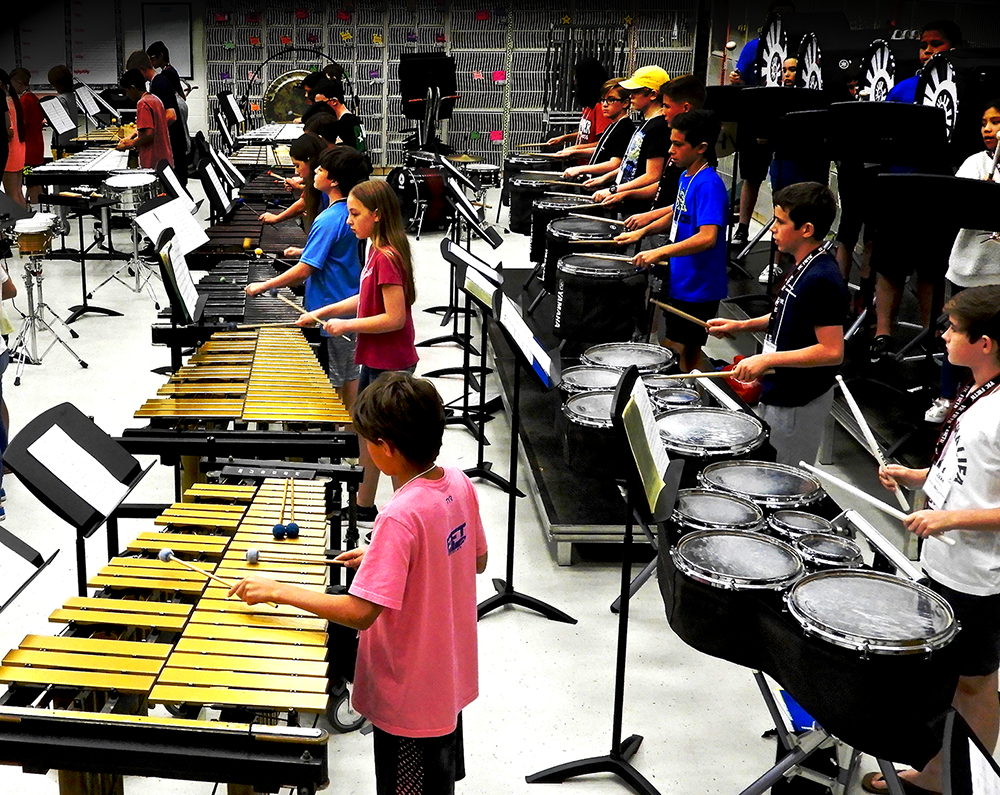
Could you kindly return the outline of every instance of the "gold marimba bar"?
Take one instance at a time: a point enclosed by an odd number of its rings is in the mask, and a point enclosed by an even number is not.
[[[69,598],[48,620],[71,627],[61,636],[29,635],[2,659],[0,681],[11,686],[0,700],[0,748],[10,748],[7,732],[26,732],[24,719],[3,720],[5,708],[28,709],[39,732],[51,730],[52,722],[79,719],[100,725],[95,736],[79,740],[108,755],[108,769],[96,774],[71,771],[95,771],[93,762],[76,763],[70,753],[57,757],[69,772],[59,774],[62,795],[84,795],[96,786],[102,791],[123,791],[110,774],[135,771],[127,749],[119,749],[121,720],[133,720],[135,732],[162,732],[164,720],[146,716],[150,705],[184,706],[194,713],[207,706],[223,707],[223,719],[248,729],[249,715],[287,713],[289,725],[297,724],[298,713],[325,713],[328,702],[326,621],[291,607],[251,606],[226,596],[226,588],[187,568],[155,558],[164,547],[208,573],[235,582],[251,571],[318,590],[325,589],[329,573],[321,559],[327,543],[325,482],[297,481],[294,507],[285,500],[284,521],[294,519],[301,529],[299,539],[274,542],[270,529],[281,519],[285,480],[265,480],[259,488],[202,483],[185,496],[192,500],[173,505],[154,521],[159,530],[143,532],[126,547],[132,555],[114,558],[88,581],[101,595]],[[232,762],[231,737],[220,736],[215,722],[189,719],[171,730],[200,730],[206,750],[217,740],[219,759],[197,771],[185,765],[143,774],[212,781],[221,781],[220,770],[228,770],[232,783],[251,784],[279,774],[259,764],[253,773]],[[325,733],[291,730],[286,739],[315,747],[302,758],[322,758],[321,769],[309,764],[301,769],[302,781],[281,782],[317,787],[326,771]],[[317,563],[248,565],[244,560],[249,546],[271,552],[317,553]],[[29,742],[23,757],[0,760],[37,769]],[[100,712],[122,712],[114,726],[102,724]]]

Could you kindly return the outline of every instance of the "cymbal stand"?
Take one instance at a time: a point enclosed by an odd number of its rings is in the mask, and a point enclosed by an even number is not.
[[[152,283],[154,277],[159,278],[158,268],[149,264],[139,254],[139,231],[133,215],[131,226],[132,250],[132,256],[120,266],[86,296],[89,300],[100,289],[111,281],[116,280],[135,293],[141,293],[145,288],[157,311],[161,308]],[[134,285],[130,283],[120,275],[123,270],[127,271],[128,275],[134,278]]]
[[[14,383],[18,387],[25,364],[40,365],[43,358],[56,343],[60,344],[75,358],[82,368],[88,368],[88,363],[81,359],[45,318],[46,312],[66,329],[75,340],[79,334],[73,329],[45,303],[42,290],[43,272],[41,257],[30,256],[24,266],[24,281],[26,289],[28,312],[23,319],[22,325],[11,347],[12,355],[17,360]],[[39,354],[37,337],[39,329],[47,331],[54,336],[46,349]],[[34,298],[37,284],[37,304]]]

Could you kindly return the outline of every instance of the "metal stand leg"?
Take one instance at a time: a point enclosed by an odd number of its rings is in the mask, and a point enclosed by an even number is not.
[[[135,293],[139,293],[146,289],[156,309],[161,309],[151,282],[154,276],[158,276],[157,271],[144,261],[139,254],[138,230],[133,220],[131,233],[132,237],[133,253],[132,257],[120,266],[86,296],[89,300],[99,290],[111,281],[116,280]],[[129,275],[134,276],[134,284],[130,285],[121,275],[122,271],[128,271]]]

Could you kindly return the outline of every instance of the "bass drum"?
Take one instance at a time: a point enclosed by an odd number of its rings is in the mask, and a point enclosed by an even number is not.
[[[404,221],[408,229],[416,229],[420,219],[421,207],[425,207],[422,222],[422,229],[443,229],[450,223],[449,209],[445,197],[445,180],[439,169],[398,167],[391,171],[386,180],[392,186],[399,198]]]

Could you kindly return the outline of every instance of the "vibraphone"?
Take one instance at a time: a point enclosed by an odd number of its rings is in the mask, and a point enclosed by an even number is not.
[[[330,576],[323,559],[327,544],[325,483],[294,480],[295,504],[288,503],[286,479],[266,479],[260,485],[200,484],[185,493],[188,501],[172,505],[154,521],[160,530],[143,532],[88,581],[95,596],[69,598],[48,620],[66,627],[58,634],[30,634],[2,659],[0,682],[10,686],[0,698],[0,761],[34,772],[57,769],[62,795],[123,791],[120,775],[136,775],[225,782],[270,792],[289,784],[308,794],[327,786],[326,731],[299,727],[303,715],[323,715],[329,706],[327,621],[295,608],[263,604],[252,607],[227,596],[227,587],[207,575],[235,582],[253,571],[313,590],[325,590]],[[271,527],[293,514],[300,529],[298,539],[274,542]],[[289,554],[314,556],[315,562],[263,562]],[[258,549],[262,561],[254,566],[245,561],[248,549]],[[148,714],[159,705],[180,718]],[[169,548],[175,560],[163,561],[157,555]]]
[[[272,460],[295,458],[314,462],[325,456],[333,461],[358,455],[358,437],[342,428],[351,418],[328,380],[299,328],[263,328],[255,330],[216,333],[134,415],[150,422],[146,427],[126,429],[118,440],[132,454],[159,455],[163,461],[179,465],[175,487],[181,493],[180,462],[182,457],[206,457],[208,466],[234,456]],[[196,460],[185,460],[185,476],[189,483],[200,477],[201,464]]]
[[[212,270],[222,259],[232,259],[234,255],[252,256],[257,247],[270,254],[280,255],[287,246],[303,247],[307,238],[299,227],[291,223],[273,225],[264,223],[258,219],[259,212],[263,211],[263,207],[244,205],[237,209],[231,220],[211,226],[206,231],[210,240],[186,256],[187,265],[194,270]]]
[[[54,184],[75,186],[84,185],[99,185],[111,176],[113,172],[128,168],[129,153],[125,151],[92,148],[81,151],[65,158],[36,167],[25,178],[25,184],[30,185],[50,185]]]
[[[200,322],[187,325],[158,322],[152,325],[152,341],[154,345],[167,345],[171,350],[173,369],[179,368],[181,349],[201,345],[215,333],[226,329],[230,323],[251,325],[294,322],[301,314],[277,298],[266,293],[252,298],[245,295],[244,288],[249,282],[263,281],[275,276],[280,270],[271,259],[224,260],[196,284],[198,294],[207,297]],[[300,304],[299,298],[289,288],[282,288],[277,294]],[[304,330],[307,341],[314,342],[320,338],[317,327]],[[160,316],[169,320],[169,310]]]

